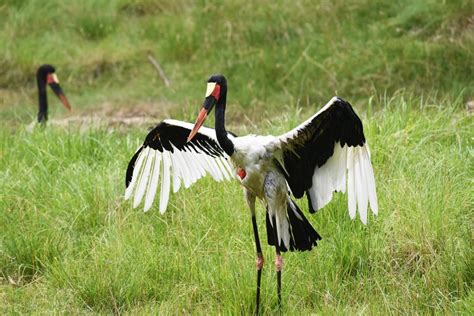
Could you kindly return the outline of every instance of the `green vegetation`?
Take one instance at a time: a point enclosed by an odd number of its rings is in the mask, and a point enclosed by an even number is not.
[[[366,104],[369,96],[387,93],[391,95],[401,89],[421,95],[459,96],[468,97],[474,93],[474,62],[473,1],[438,1],[295,1],[290,5],[275,1],[261,1],[256,5],[248,1],[134,0],[89,0],[78,2],[0,0],[0,27],[1,109],[8,112],[14,120],[32,118],[33,107],[36,103],[34,72],[40,63],[53,63],[77,111],[90,110],[106,103],[113,106],[133,105],[137,103],[176,104],[189,107],[202,97],[202,85],[211,73],[225,73],[229,80],[231,105],[247,109],[261,108],[281,110],[287,103],[320,104],[337,94],[357,104]],[[172,81],[172,89],[166,89],[147,59],[148,53],[156,57]]]
[[[283,307],[284,314],[395,313],[470,313],[474,310],[473,199],[473,116],[468,114],[464,104],[474,95],[474,4],[470,1],[295,1],[290,5],[276,1],[262,1],[258,6],[242,1],[202,1],[102,0],[74,2],[0,0],[0,196],[0,313],[69,313],[248,314],[253,310],[255,277],[253,235],[248,211],[237,183],[218,184],[207,178],[171,197],[167,213],[160,215],[156,206],[148,213],[133,209],[122,199],[124,174],[129,158],[145,136],[146,128],[112,129],[105,125],[88,128],[47,126],[28,133],[24,128],[36,116],[36,91],[34,75],[37,66],[47,62],[55,65],[62,85],[74,108],[74,116],[110,108],[112,113],[135,108],[151,109],[157,121],[168,116],[191,121],[201,103],[207,77],[217,71],[225,74],[229,81],[228,128],[239,133],[282,133],[302,122],[336,93],[351,102],[362,117],[376,175],[380,212],[366,227],[347,216],[345,196],[339,195],[322,211],[308,217],[323,238],[315,251],[284,254]],[[276,285],[272,248],[264,246],[266,265],[263,273],[262,306],[264,314],[276,312]],[[160,63],[173,84],[167,89],[146,57],[151,53]],[[51,119],[69,116],[50,96]],[[264,236],[263,206],[258,205],[259,225]],[[306,211],[306,201],[298,203]]]

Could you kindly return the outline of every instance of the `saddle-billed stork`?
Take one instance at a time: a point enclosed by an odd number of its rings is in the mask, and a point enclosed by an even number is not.
[[[225,77],[221,75],[214,75],[209,78],[204,102],[194,125],[176,120],[163,120],[147,135],[143,144],[132,157],[127,167],[125,199],[133,198],[133,208],[137,207],[144,198],[144,211],[150,210],[159,184],[160,188],[159,210],[162,214],[166,209],[172,182],[174,192],[178,191],[183,183],[185,189],[208,173],[217,181],[234,178],[244,187],[245,197],[250,210],[256,247],[257,286],[256,291],[256,313],[259,307],[261,273],[264,262],[257,226],[255,210],[256,197],[266,203],[266,227],[268,244],[276,247],[277,292],[279,305],[281,301],[281,281],[282,261],[281,252],[311,250],[321,238],[305,217],[290,195],[298,199],[306,195],[311,213],[320,209],[330,202],[334,192],[347,192],[349,217],[354,220],[358,209],[362,223],[367,224],[368,203],[374,214],[378,211],[374,174],[371,166],[369,149],[364,136],[362,123],[349,103],[338,97],[334,97],[318,112],[296,128],[280,136],[265,136],[251,135],[239,137],[226,131],[225,120],[227,85]],[[201,126],[215,106],[215,129]]]
[[[61,87],[53,66],[48,64],[44,64],[39,67],[36,74],[37,83],[38,89],[39,107],[38,118],[37,117],[39,123],[45,123],[48,118],[48,102],[47,97],[46,86],[49,85],[53,91],[67,109],[71,112],[71,107],[69,102],[64,93]]]

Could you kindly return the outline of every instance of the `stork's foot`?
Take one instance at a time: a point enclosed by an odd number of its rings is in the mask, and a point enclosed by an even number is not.
[[[283,266],[283,260],[281,255],[277,255],[275,259],[275,267],[277,272],[281,271]]]
[[[263,268],[264,262],[264,258],[262,254],[260,253],[257,254],[256,262],[256,266],[257,270],[261,270]]]

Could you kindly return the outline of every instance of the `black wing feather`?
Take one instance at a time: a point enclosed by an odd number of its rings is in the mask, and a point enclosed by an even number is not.
[[[129,187],[128,186],[132,179],[133,174],[134,166],[138,157],[140,153],[143,149],[143,146],[141,146],[132,157],[128,164],[127,170],[126,172],[125,187]]]

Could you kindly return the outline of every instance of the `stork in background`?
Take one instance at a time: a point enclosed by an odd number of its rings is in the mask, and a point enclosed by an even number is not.
[[[143,144],[136,152],[129,162],[126,174],[125,199],[133,198],[133,208],[137,207],[144,198],[144,211],[149,210],[160,185],[159,209],[162,214],[167,207],[172,182],[174,192],[178,191],[182,185],[186,188],[208,173],[217,181],[235,179],[243,186],[245,198],[250,209],[256,248],[257,285],[256,292],[256,314],[259,309],[261,274],[264,262],[256,220],[255,205],[256,197],[266,204],[266,227],[268,244],[274,246],[276,251],[275,266],[277,273],[277,295],[279,305],[281,301],[281,283],[282,261],[281,252],[311,250],[321,238],[291,197],[299,199],[306,195],[311,213],[322,208],[331,201],[334,192],[347,192],[349,217],[354,219],[358,210],[362,223],[367,224],[368,204],[375,215],[378,211],[374,174],[371,166],[369,149],[364,136],[362,123],[349,103],[335,96],[318,112],[293,130],[279,136],[265,136],[251,135],[238,137],[226,131],[225,120],[227,85],[225,77],[221,75],[214,75],[209,78],[204,102],[194,125],[176,120],[164,120],[147,135]],[[201,126],[215,106],[215,129]]]
[[[49,85],[53,91],[67,109],[71,112],[71,107],[69,102],[64,93],[61,87],[53,66],[48,64],[44,64],[38,68],[36,76],[38,89],[39,106],[38,119],[37,117],[39,123],[45,123],[48,119],[48,102],[47,97],[46,86]]]

